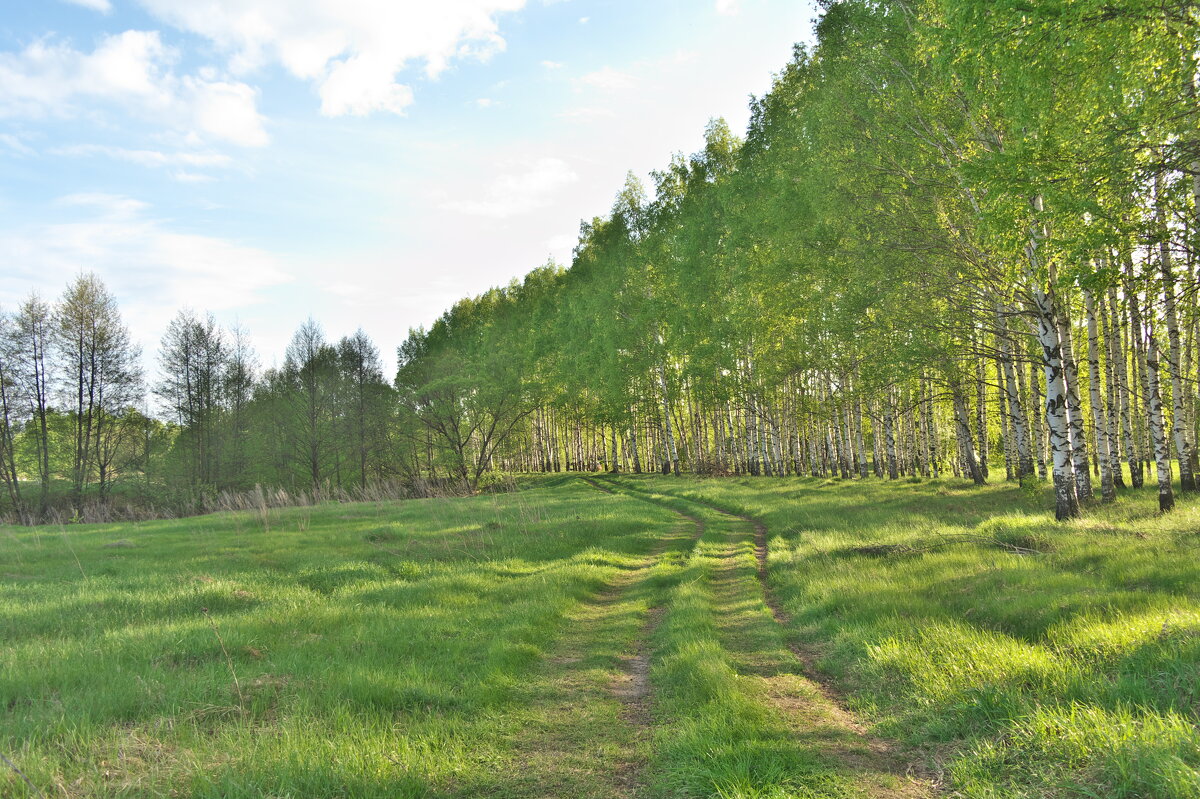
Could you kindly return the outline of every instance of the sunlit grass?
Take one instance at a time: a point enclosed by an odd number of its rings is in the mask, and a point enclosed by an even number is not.
[[[1114,506],[1090,508],[1083,519],[1067,524],[1054,523],[1044,496],[1001,484],[978,489],[950,480],[922,484],[807,480],[701,480],[653,478],[657,490],[697,497],[765,519],[772,533],[768,579],[792,618],[792,635],[820,655],[820,664],[881,731],[937,750],[953,787],[969,796],[1187,797],[1200,795],[1200,534],[1200,510],[1195,499],[1183,497],[1175,513],[1159,517],[1151,490],[1124,493]],[[1011,545],[1036,550],[1036,554],[1015,554]]]
[[[518,492],[469,498],[326,506],[116,525],[0,529],[0,748],[46,796],[212,797],[623,796],[807,797],[872,795],[893,776],[830,716],[785,645],[790,640],[808,651],[848,705],[880,735],[901,740],[954,791],[972,797],[1200,797],[1200,507],[1189,497],[1168,517],[1156,514],[1152,490],[1132,492],[1070,524],[1055,524],[1040,493],[1002,485],[786,479],[704,479],[625,476],[610,497],[574,479],[527,480]],[[688,498],[763,518],[769,528],[768,583],[789,618],[785,629],[773,618],[757,582],[749,527]],[[640,721],[611,688],[635,649],[650,656],[650,694]],[[3,770],[0,796],[33,796],[15,772]],[[699,541],[671,507],[702,518],[708,529]]]
[[[4,646],[0,653],[0,747],[46,795],[90,796],[128,795],[394,797],[449,793],[483,779],[505,751],[513,716],[509,711],[530,668],[560,634],[565,614],[648,551],[672,517],[644,503],[601,496],[591,488],[575,485],[463,500],[423,500],[392,504],[334,505],[273,511],[267,525],[250,513],[137,524],[3,530],[0,596]],[[26,786],[7,770],[0,777],[0,795],[25,796]]]

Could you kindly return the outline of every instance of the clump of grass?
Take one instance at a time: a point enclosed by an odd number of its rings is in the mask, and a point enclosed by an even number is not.
[[[1183,498],[1172,515],[1156,515],[1151,489],[1124,491],[1112,505],[1092,505],[1080,521],[1059,525],[1045,510],[1045,484],[991,485],[977,489],[947,479],[923,485],[871,481],[839,484],[803,478],[734,484],[724,481],[658,478],[655,489],[742,509],[767,521],[772,536],[768,578],[791,617],[793,634],[822,655],[818,662],[854,706],[868,713],[882,731],[941,751],[950,787],[964,796],[1043,796],[1200,797],[1200,536],[1200,508],[1194,498]],[[951,546],[927,547],[937,540],[961,542]]]
[[[259,535],[239,535],[232,514],[117,525],[75,525],[47,536],[38,528],[5,528],[4,539],[22,556],[18,576],[0,570],[0,618],[4,619],[4,647],[0,648],[0,752],[19,753],[19,765],[33,785],[0,773],[0,796],[26,799],[60,784],[72,795],[149,797],[174,794],[235,799],[266,796],[350,796],[374,799],[450,794],[469,784],[517,783],[518,772],[494,775],[495,763],[507,761],[522,681],[567,623],[568,615],[672,525],[669,514],[633,500],[601,496],[588,487],[567,485],[475,498],[269,508]],[[380,547],[379,531],[394,532],[404,544]],[[129,540],[134,547],[106,548],[113,540]]]

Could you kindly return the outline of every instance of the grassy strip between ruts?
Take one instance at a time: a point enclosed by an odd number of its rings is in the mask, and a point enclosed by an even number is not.
[[[657,791],[660,795],[752,799],[795,797],[923,796],[927,787],[906,776],[889,752],[850,728],[843,717],[800,672],[800,663],[787,648],[782,630],[772,616],[756,577],[753,532],[749,523],[690,501],[646,492],[646,486],[616,480],[613,484],[700,520],[706,531],[669,593],[666,615],[656,634],[654,678],[660,729],[655,762]]]
[[[1044,510],[1046,499],[1003,484],[978,489],[950,480],[924,484],[792,479],[703,480],[654,477],[624,480],[762,518],[770,528],[769,582],[790,618],[792,639],[818,654],[819,665],[878,731],[938,750],[950,789],[975,797],[1057,797],[1078,796],[1183,798],[1200,796],[1200,734],[1197,730],[1200,674],[1200,510],[1195,499],[1185,497],[1174,514],[1158,517],[1148,492],[1128,491],[1113,506],[1091,508],[1084,520],[1057,525]],[[1017,555],[1007,543],[1041,554]]]

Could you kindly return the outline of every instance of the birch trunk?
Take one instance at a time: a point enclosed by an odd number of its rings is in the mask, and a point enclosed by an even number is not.
[[[923,409],[926,433],[926,456],[933,479],[940,477],[940,469],[937,438],[937,427],[933,411],[934,401],[932,381],[926,379],[924,383],[927,396]]]
[[[1056,519],[1063,520],[1077,517],[1079,513],[1079,501],[1070,444],[1070,435],[1066,409],[1067,391],[1063,375],[1062,355],[1053,305],[1050,298],[1038,287],[1032,292],[1038,319],[1038,338],[1042,346],[1046,388],[1045,409],[1056,501]]]
[[[1101,337],[1105,346],[1105,364],[1104,375],[1106,390],[1105,400],[1107,429],[1109,434],[1110,469],[1113,477],[1114,489],[1124,488],[1123,471],[1120,458],[1120,448],[1119,407],[1114,354],[1112,327],[1103,294],[1101,295],[1098,310]]]
[[[856,469],[855,458],[852,440],[853,436],[849,406],[849,401],[843,400],[841,407],[840,417],[843,434],[842,445],[844,453],[844,477],[848,478],[852,477]]]
[[[642,471],[637,430],[637,420],[635,410],[631,408],[631,417],[632,421],[629,429],[630,451],[634,473],[639,475]]]
[[[1143,339],[1143,327],[1139,300],[1133,288],[1133,265],[1132,254],[1125,252],[1125,292],[1129,313],[1130,326],[1129,335],[1133,352],[1133,361],[1136,383],[1142,396],[1142,414],[1137,413],[1137,395],[1132,397],[1131,418],[1138,420],[1135,431],[1139,479],[1135,480],[1134,485],[1141,485],[1149,466],[1145,450],[1145,444],[1148,433],[1148,422],[1149,414],[1146,410],[1145,387],[1147,383],[1146,349]]]
[[[1175,292],[1175,284],[1164,204],[1162,198],[1162,179],[1160,175],[1155,178],[1157,201],[1156,211],[1159,227],[1159,263],[1163,287],[1164,313],[1168,339],[1167,364],[1172,390],[1172,435],[1179,464],[1181,493],[1195,490],[1195,480],[1192,472],[1190,443],[1187,438],[1183,382],[1180,369],[1181,359],[1181,346]]]
[[[1008,414],[1017,456],[1016,475],[1019,482],[1025,477],[1034,473],[1034,466],[1029,440],[1028,421],[1020,398],[1013,360],[1011,343],[1008,336],[1006,317],[998,305],[996,311],[998,328],[1001,335],[999,340],[1004,377],[1003,382],[1004,398],[1007,402]]]
[[[609,471],[613,474],[619,473],[619,460],[617,429],[615,424],[610,427],[611,451],[611,461]]]
[[[1088,460],[1088,455],[1084,424],[1084,417],[1078,389],[1079,382],[1077,363],[1074,355],[1072,339],[1072,325],[1069,312],[1061,303],[1056,303],[1056,309],[1059,313],[1060,335],[1067,403],[1066,409],[1069,423],[1071,454],[1073,462],[1078,497],[1081,501],[1091,499],[1093,495]]]
[[[1004,456],[1006,482],[1014,480],[1017,470],[1016,461],[1015,444],[1012,437],[1007,406],[1007,393],[1001,360],[998,358],[993,361],[997,388],[998,418],[1001,450]]]
[[[890,391],[884,411],[883,422],[887,464],[887,471],[889,479],[894,480],[898,479],[898,473],[897,452],[894,425],[894,401]]]
[[[1046,420],[1049,431],[1053,481],[1056,499],[1056,519],[1063,520],[1077,517],[1079,513],[1078,483],[1074,471],[1067,406],[1068,392],[1065,379],[1062,346],[1059,335],[1058,316],[1052,297],[1042,289],[1039,276],[1038,249],[1042,235],[1040,228],[1034,223],[1025,249],[1029,266],[1030,292],[1037,323],[1037,336],[1041,345],[1046,387]],[[1032,199],[1034,213],[1042,211],[1042,200],[1040,196]]]
[[[964,392],[956,377],[951,384],[951,389],[959,443],[965,463],[967,473],[976,485],[984,485],[985,481],[980,465],[977,459],[970,428],[970,417]]]
[[[1126,458],[1129,466],[1132,487],[1142,487],[1143,480],[1136,449],[1133,428],[1131,424],[1131,408],[1127,353],[1124,346],[1125,336],[1124,318],[1119,310],[1115,286],[1109,288],[1109,301],[1111,322],[1110,333],[1113,343],[1112,349],[1115,380],[1118,397],[1119,413]]]
[[[1094,299],[1091,290],[1083,289],[1088,335],[1089,388],[1095,433],[1096,446],[1100,469],[1102,501],[1110,502],[1115,499],[1115,489],[1112,472],[1108,422],[1101,396],[1101,385],[1099,359],[1098,333]]]
[[[976,357],[976,414],[977,436],[979,441],[978,454],[980,471],[985,481],[990,477],[989,470],[989,457],[990,447],[987,420],[987,394],[983,360]]]
[[[1035,425],[1031,423],[1031,437],[1036,458],[1037,475],[1040,480],[1046,480],[1048,476],[1047,469],[1046,446],[1047,434],[1042,425]],[[1030,360],[1029,367],[1029,381],[1028,392],[1034,410],[1040,409],[1044,414],[1045,404],[1040,392],[1036,365]],[[1021,369],[1017,374],[1022,392],[1024,392],[1024,373]]]
[[[867,479],[869,473],[865,450],[865,444],[863,432],[863,421],[861,399],[856,399],[854,403],[854,426],[857,452],[859,476],[863,479]]]
[[[1146,365],[1146,399],[1147,413],[1155,460],[1159,494],[1160,512],[1167,512],[1174,508],[1174,498],[1172,488],[1170,455],[1166,439],[1160,390],[1159,367],[1160,367],[1158,349],[1153,330],[1149,329],[1148,333]]]
[[[680,473],[680,467],[672,423],[671,416],[665,365],[660,362],[658,372],[661,393],[664,422],[664,433],[667,452],[669,459],[670,470],[678,477]]]

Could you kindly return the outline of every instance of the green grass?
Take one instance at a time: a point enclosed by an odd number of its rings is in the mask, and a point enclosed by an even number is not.
[[[398,504],[326,506],[272,512],[268,528],[250,515],[222,515],[130,525],[0,530],[4,549],[0,602],[4,646],[0,653],[0,747],[48,795],[93,796],[121,795],[391,797],[468,793],[505,758],[529,672],[560,634],[567,614],[648,551],[672,519],[650,505],[607,497],[573,482],[556,488],[463,500],[422,500]],[[24,796],[24,785],[8,772],[0,776],[0,795]]]
[[[1060,526],[1046,513],[1047,497],[1002,485],[976,489],[958,481],[883,484],[802,479],[704,480],[652,478],[656,490],[704,500],[764,519],[771,532],[768,581],[791,617],[791,636],[818,656],[821,669],[834,678],[852,706],[885,733],[936,753],[951,787],[967,796],[1200,797],[1200,734],[1196,729],[1200,693],[1200,508],[1194,498],[1183,499],[1175,513],[1159,517],[1151,490],[1125,493],[1112,507],[1092,507],[1084,519]],[[1018,555],[988,540],[1037,549],[1042,554]]]
[[[704,479],[627,476],[602,482],[617,492],[608,496],[572,477],[520,481],[521,491],[462,499],[335,505],[135,524],[0,529],[0,748],[46,796],[97,797],[731,797],[750,799],[921,795],[922,786],[903,775],[906,763],[936,771],[950,792],[972,797],[1200,797],[1200,505],[1185,497],[1174,514],[1160,518],[1149,488],[1064,526],[1052,522],[1045,496],[1001,484],[977,489],[956,481],[879,483],[801,479]],[[787,616],[776,619],[758,582],[751,525],[696,501],[764,519],[769,529],[768,588]],[[877,738],[865,737],[805,671],[795,645]],[[35,796],[13,771],[2,770],[0,796]]]

